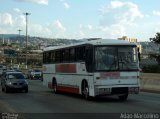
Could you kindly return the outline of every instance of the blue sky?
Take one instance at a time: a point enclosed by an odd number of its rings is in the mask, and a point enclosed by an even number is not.
[[[51,38],[70,38],[68,39],[74,38],[76,39],[96,37],[107,38],[118,38],[123,36],[127,36],[132,38],[136,38],[140,41],[149,41],[149,38],[154,37],[157,32],[160,32],[160,10],[159,3],[160,5],[160,0],[0,0],[0,34],[6,34],[4,33],[14,34],[18,34],[18,29],[22,30],[21,34],[25,35],[25,17],[22,13],[28,12],[32,14],[28,16],[28,21],[29,21],[28,25],[29,29],[28,31],[29,35],[33,36],[37,36]]]

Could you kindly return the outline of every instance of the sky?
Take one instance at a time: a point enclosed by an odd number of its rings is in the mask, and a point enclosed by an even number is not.
[[[18,30],[21,29],[21,35],[25,35],[26,31],[25,32],[26,24],[26,16],[23,14],[27,12],[31,14],[28,17],[28,35],[49,38],[64,38],[71,39],[94,38],[103,38],[116,39],[123,36],[127,36],[130,38],[136,38],[140,41],[149,41],[149,38],[153,38],[157,32],[160,32],[160,0],[0,0],[0,34],[19,34]]]

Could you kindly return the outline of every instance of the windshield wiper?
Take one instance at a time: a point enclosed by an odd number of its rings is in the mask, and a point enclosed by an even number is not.
[[[118,62],[119,60],[119,69],[124,69],[131,70],[128,66],[128,64],[130,64],[127,60],[120,58],[119,58]],[[121,67],[120,65],[121,63]]]

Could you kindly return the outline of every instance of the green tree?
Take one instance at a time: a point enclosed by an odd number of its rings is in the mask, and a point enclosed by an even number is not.
[[[150,38],[150,42],[151,41],[157,44],[160,44],[160,33],[158,32],[157,32],[154,38]]]
[[[160,44],[160,33],[158,32],[157,32],[154,38],[150,38],[150,41],[155,43],[156,44]],[[156,54],[151,54],[150,57],[155,58],[159,65],[160,65],[160,53],[154,53]],[[160,49],[159,48],[159,50],[160,50]]]
[[[4,47],[5,46],[9,46],[7,45],[9,44],[5,43],[1,45]]]

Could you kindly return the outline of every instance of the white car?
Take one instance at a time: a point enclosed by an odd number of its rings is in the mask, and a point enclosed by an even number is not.
[[[41,80],[42,78],[42,71],[38,69],[33,69],[35,70],[30,71],[29,78],[33,80],[33,79],[37,79]]]

